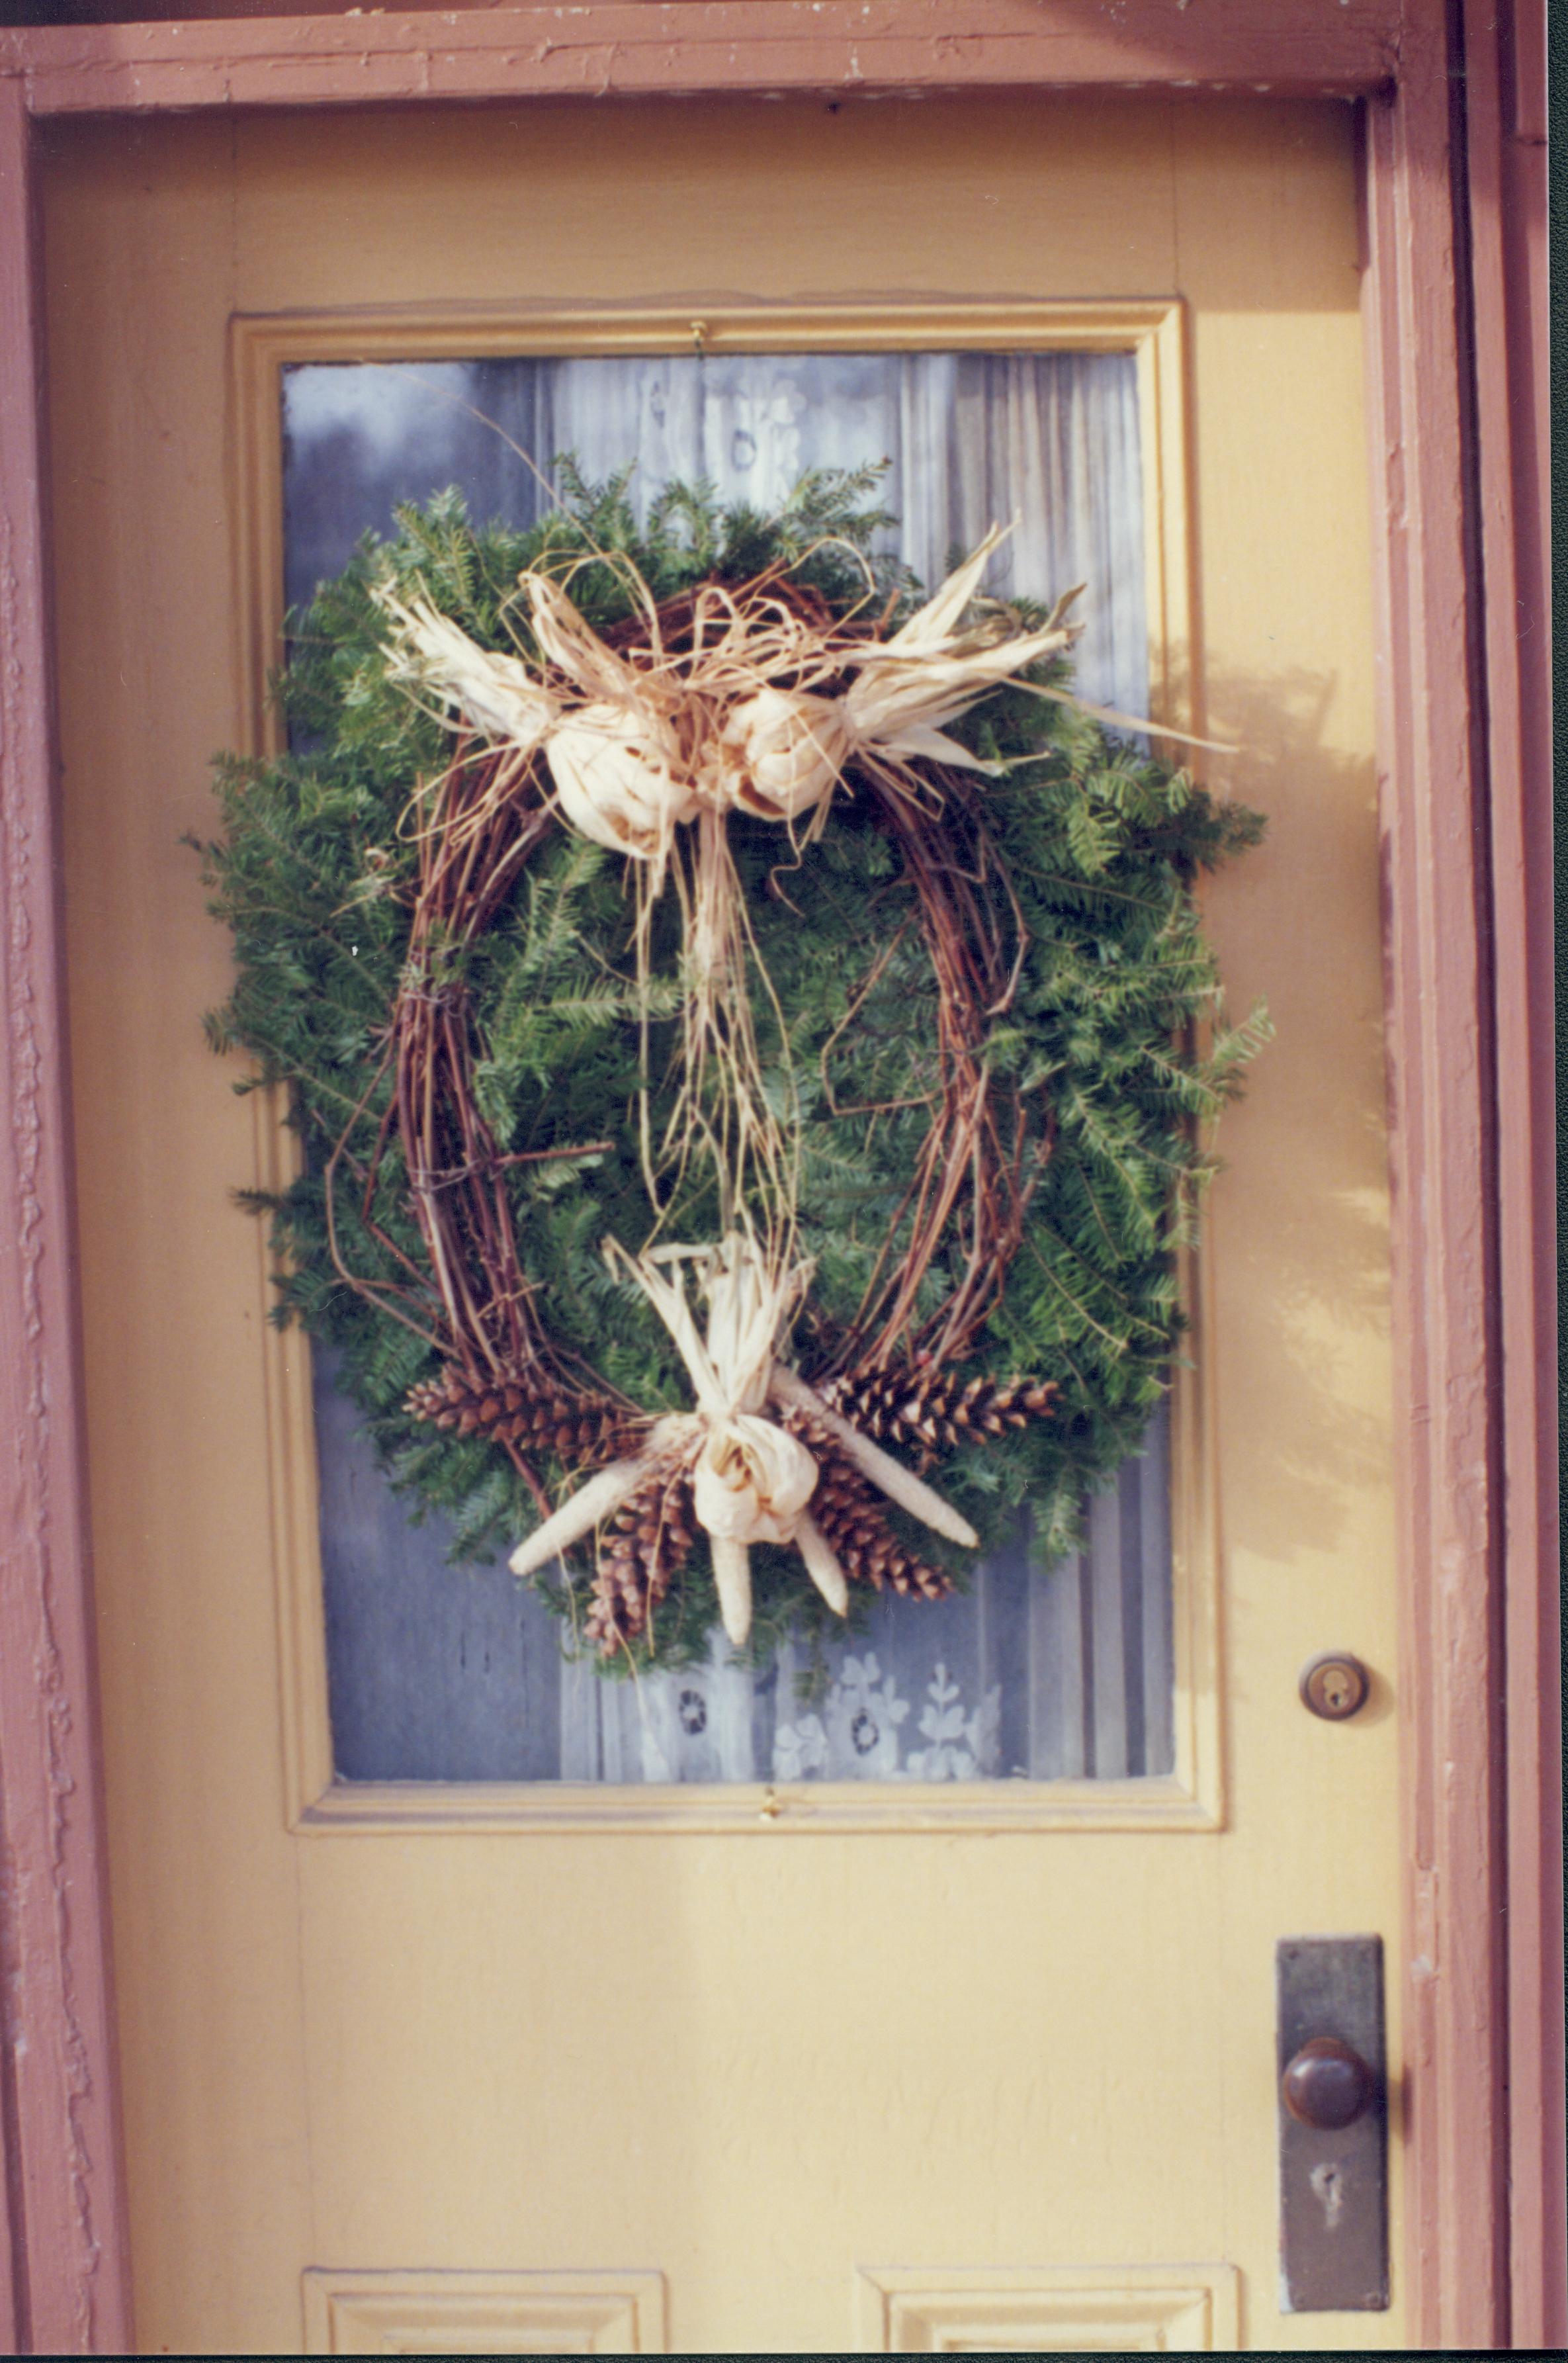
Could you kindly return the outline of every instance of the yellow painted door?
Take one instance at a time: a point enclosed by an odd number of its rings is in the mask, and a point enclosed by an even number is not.
[[[116,1942],[138,2334],[151,2352],[1398,2346],[1400,2288],[1384,2313],[1281,2314],[1277,2299],[1273,1947],[1284,1935],[1382,1932],[1397,2058],[1397,1836],[1373,648],[1351,110],[1336,105],[1031,96],[1022,101],[566,107],[53,128],[45,218],[80,1225]],[[1053,337],[1138,352],[1158,691],[1242,747],[1212,776],[1271,815],[1268,844],[1213,886],[1207,906],[1235,1007],[1266,994],[1279,1034],[1226,1126],[1197,1296],[1197,1369],[1177,1406],[1176,1770],[1165,1778],[858,1795],[333,1782],[304,1348],[268,1333],[261,1243],[229,1193],[279,1154],[265,1107],[235,1096],[197,1022],[225,991],[226,956],[180,832],[210,828],[207,758],[252,738],[277,590],[276,363],[290,354],[547,349],[584,305],[609,348],[701,314],[734,338],[947,340]],[[1337,1645],[1375,1670],[1370,1705],[1338,1726],[1298,1703],[1302,1661]]]

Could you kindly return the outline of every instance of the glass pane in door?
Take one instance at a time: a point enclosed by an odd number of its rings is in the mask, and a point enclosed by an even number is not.
[[[451,1566],[441,1520],[410,1524],[318,1348],[315,1395],[329,1687],[336,1769],[343,1780],[571,1781],[606,1783],[1118,1778],[1167,1774],[1173,1763],[1169,1417],[1162,1411],[1114,1490],[1090,1505],[1086,1548],[1043,1577],[1029,1569],[1025,1537],[978,1570],[968,1593],[937,1603],[881,1597],[845,1643],[817,1654],[789,1645],[764,1674],[734,1663],[721,1639],[702,1667],[612,1681],[562,1654],[558,1624],[503,1567]],[[882,500],[899,517],[893,546],[929,584],[995,520],[1018,519],[987,587],[1043,598],[1077,582],[1094,585],[1077,664],[1084,693],[1126,711],[1143,711],[1148,690],[1138,395],[1132,358],[1120,354],[876,353],[560,358],[408,365],[307,364],[284,373],[285,574],[291,605],[342,567],[364,530],[389,530],[393,505],[458,484],[475,516],[530,525],[549,496],[540,479],[563,451],[593,481],[636,459],[631,494],[641,506],[671,477],[707,479],[723,500],[777,508],[807,469],[887,460]]]

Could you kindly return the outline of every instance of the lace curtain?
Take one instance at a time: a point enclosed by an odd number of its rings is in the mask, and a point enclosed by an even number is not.
[[[1115,1490],[1090,1506],[1088,1549],[1040,1578],[1028,1570],[1024,1536],[978,1572],[970,1593],[942,1604],[878,1600],[865,1631],[813,1662],[797,1647],[760,1678],[734,1664],[721,1640],[703,1668],[610,1683],[562,1656],[555,1621],[502,1568],[447,1567],[441,1521],[410,1525],[317,1352],[315,1389],[329,1684],[337,1770],[346,1779],[670,1781],[1109,1778],[1160,1774],[1173,1766],[1168,1427],[1163,1412]],[[285,570],[291,604],[340,568],[366,527],[387,527],[393,504],[458,483],[475,515],[531,523],[547,497],[530,466],[569,449],[591,479],[637,460],[631,491],[641,505],[670,476],[707,477],[725,498],[776,507],[807,468],[888,460],[883,502],[900,519],[893,543],[928,583],[996,519],[1020,519],[987,587],[1044,598],[1077,582],[1088,583],[1078,679],[1090,697],[1137,712],[1148,694],[1139,428],[1132,361],[1121,355],[878,354],[524,360],[409,367],[313,363],[285,374]]]

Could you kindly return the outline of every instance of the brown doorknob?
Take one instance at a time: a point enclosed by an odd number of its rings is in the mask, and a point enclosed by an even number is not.
[[[1350,2125],[1364,2113],[1374,2094],[1375,2076],[1367,2063],[1353,2048],[1333,2037],[1316,2037],[1305,2044],[1287,2063],[1282,2080],[1282,2095],[1286,2108],[1297,2122],[1320,2131],[1337,2130]]]

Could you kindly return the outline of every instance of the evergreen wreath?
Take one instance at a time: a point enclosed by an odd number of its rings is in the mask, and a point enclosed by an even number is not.
[[[774,517],[674,484],[637,527],[624,475],[594,487],[559,461],[560,505],[530,530],[473,527],[457,493],[403,510],[292,624],[280,695],[293,751],[217,765],[224,835],[201,848],[213,911],[233,930],[237,979],[208,1038],[257,1062],[240,1089],[282,1084],[304,1149],[300,1178],[282,1195],[246,1194],[271,1220],[281,1292],[275,1315],[329,1344],[393,1482],[452,1517],[454,1559],[524,1541],[513,1560],[611,1671],[700,1657],[715,1621],[759,1664],[795,1621],[820,1632],[882,1590],[942,1597],[1030,1503],[1042,1568],[1078,1542],[1083,1498],[1137,1448],[1183,1327],[1176,1264],[1211,1162],[1200,1138],[1269,1031],[1263,1012],[1228,1028],[1193,893],[1198,873],[1258,841],[1262,819],[1149,757],[1067,687],[1068,614],[977,598],[994,534],[933,598],[874,549],[877,471],[813,472]],[[559,1554],[592,1537],[586,1574]]]

